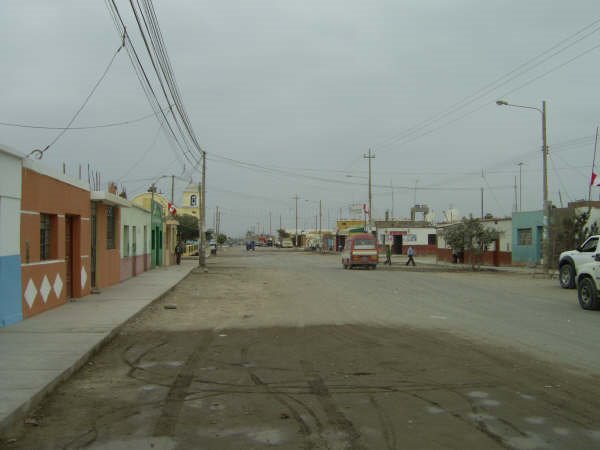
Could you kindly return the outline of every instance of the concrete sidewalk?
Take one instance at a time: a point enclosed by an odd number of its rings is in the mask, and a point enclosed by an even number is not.
[[[184,261],[178,266],[162,267],[146,272],[116,285],[103,289],[101,293],[90,295],[10,326],[0,329],[0,431],[4,431],[17,421],[21,420],[55,387],[83,365],[93,353],[97,351],[114,336],[122,325],[148,305],[168,292],[197,266],[197,261]]]

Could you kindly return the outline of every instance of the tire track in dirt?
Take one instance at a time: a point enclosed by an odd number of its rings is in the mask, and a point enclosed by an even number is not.
[[[200,335],[200,344],[196,346],[180,369],[176,377],[174,382],[167,393],[161,415],[154,426],[153,436],[174,436],[176,427],[191,384],[194,378],[195,369],[206,351],[214,339],[214,334]]]

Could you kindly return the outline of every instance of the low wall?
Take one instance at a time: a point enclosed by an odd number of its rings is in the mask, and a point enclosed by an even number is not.
[[[499,251],[497,252],[488,252],[483,253],[481,263],[482,265],[497,266],[512,266],[512,253]],[[438,261],[454,263],[454,257],[450,249],[437,248],[436,255]],[[468,250],[464,255],[463,260],[459,263],[471,264],[474,257]]]

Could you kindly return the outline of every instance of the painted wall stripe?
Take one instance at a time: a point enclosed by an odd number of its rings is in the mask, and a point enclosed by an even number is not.
[[[49,260],[37,262],[29,263],[24,263],[20,265],[23,267],[34,266],[39,265],[54,264],[61,263],[65,263],[66,260],[62,259],[63,260]]]

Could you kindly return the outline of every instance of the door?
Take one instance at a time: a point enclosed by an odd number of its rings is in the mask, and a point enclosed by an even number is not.
[[[137,231],[136,226],[132,226],[131,246],[132,266],[132,272],[133,276],[137,275],[137,266],[136,268],[137,262],[137,248],[136,244],[137,240],[136,233]]]
[[[402,254],[403,246],[403,239],[402,235],[394,235],[393,238],[393,253],[396,254]]]
[[[91,210],[91,250],[90,273],[90,280],[92,289],[96,287],[96,258],[97,248],[96,237],[97,233],[96,218],[96,203],[92,201]]]
[[[143,232],[143,263],[144,271],[148,270],[148,257],[147,252],[148,254],[147,237],[147,227],[148,226],[144,225]]]
[[[66,267],[65,284],[65,290],[67,299],[72,297],[73,267],[73,242],[72,238],[73,232],[73,223],[72,216],[66,215],[65,218],[65,263]]]

